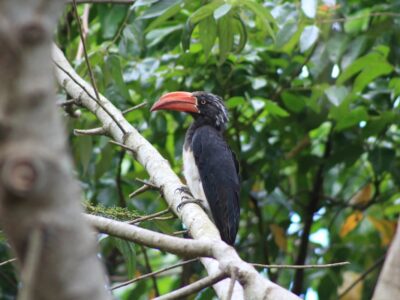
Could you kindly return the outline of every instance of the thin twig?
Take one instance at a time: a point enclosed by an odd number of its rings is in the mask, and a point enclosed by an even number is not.
[[[236,280],[237,280],[237,275],[238,271],[237,268],[233,268],[233,270],[231,272],[231,279],[227,296],[226,300],[231,300],[232,298],[234,288]]]
[[[154,188],[149,185],[146,184],[136,190],[130,194],[129,195],[129,196],[127,197],[132,198],[147,191],[148,190],[152,189]]]
[[[105,111],[120,129],[124,134],[126,133],[125,130],[113,114],[106,108],[102,102],[97,100],[86,88],[86,87],[76,80],[72,74],[71,74],[59,64],[55,61],[53,59],[54,64],[62,71],[76,84],[93,100]]]
[[[159,189],[160,188],[152,183],[152,182],[144,180],[139,178],[135,178],[134,180],[138,182],[142,183],[151,187],[155,189]]]
[[[4,265],[8,264],[17,260],[17,258],[14,258],[7,260],[0,263],[0,267]]]
[[[128,146],[122,143],[116,142],[118,141],[110,140],[109,143],[119,146],[126,150],[131,151],[133,153],[137,152],[136,151]]]
[[[316,20],[319,21],[321,23],[328,23],[345,22],[351,20],[362,19],[366,19],[370,17],[379,16],[384,16],[396,18],[396,17],[400,17],[400,13],[388,12],[375,12],[360,16],[348,17],[324,20]]]
[[[73,5],[75,17],[77,21],[78,24],[81,41],[86,64],[88,69],[89,75],[93,89],[95,93],[97,101],[100,102],[100,97],[96,84],[91,66],[89,60],[86,47],[85,38],[82,27],[81,20],[79,16],[76,4],[76,0],[73,0]],[[124,130],[123,133],[125,133]]]
[[[119,38],[121,35],[123,30],[126,26],[130,16],[133,10],[129,8],[124,19],[122,23],[118,29],[118,30],[115,36],[107,47],[106,46],[106,51],[108,51],[111,46],[116,43],[116,42]]]
[[[172,234],[173,236],[180,235],[188,233],[188,230],[181,230],[179,231],[173,232]]]
[[[135,224],[155,218],[168,213],[170,212],[170,209],[165,209],[165,210],[149,215],[137,218],[137,219],[127,222],[132,225]]]
[[[339,263],[321,264],[301,265],[282,265],[272,264],[268,265],[253,263],[251,264],[255,267],[265,268],[284,269],[302,269],[321,268],[325,268],[336,267],[350,264],[350,262],[337,262]]]
[[[177,217],[174,215],[169,215],[171,216],[159,217],[153,218],[156,220],[163,221],[175,219]]]
[[[85,4],[84,7],[84,11],[82,16],[83,22],[82,27],[83,35],[83,39],[81,39],[79,44],[78,46],[78,50],[76,55],[76,59],[79,60],[81,59],[83,52],[83,47],[82,40],[86,40],[87,35],[89,31],[89,26],[88,22],[90,10],[90,6],[89,4]]]
[[[81,106],[77,99],[69,99],[67,100],[61,100],[57,102],[57,105],[63,108],[64,110],[70,117],[75,118],[79,118],[81,114],[79,110],[75,110],[74,107],[74,105],[79,106]]]
[[[152,274],[153,272],[150,263],[145,247],[142,245],[140,245],[143,255],[144,255],[147,272],[148,274]],[[153,284],[155,295],[158,297],[160,295],[159,290],[157,284],[156,276],[153,274],[151,277],[151,279]]]
[[[73,132],[75,136],[91,136],[106,135],[107,133],[107,131],[102,127],[96,127],[98,128],[86,129],[74,129]]]
[[[346,294],[353,288],[361,281],[370,273],[375,269],[381,264],[384,262],[386,254],[381,257],[370,267],[358,278],[347,288],[338,296],[338,299],[342,298],[345,294]]]
[[[73,98],[75,99],[62,100],[58,101],[57,105],[58,103],[58,105],[63,107],[73,105],[77,105],[77,99]]]
[[[132,111],[139,109],[147,105],[148,104],[147,101],[145,101],[141,103],[125,110],[123,111],[122,112],[123,115],[127,114]]]
[[[173,291],[160,297],[154,298],[154,300],[166,300],[179,299],[187,296],[197,292],[207,287],[211,286],[220,281],[226,278],[228,276],[222,271],[220,271],[216,273],[216,274],[208,276],[182,288]]]
[[[111,290],[114,290],[125,286],[150,277],[167,271],[184,265],[191,263],[198,260],[198,258],[193,258],[170,266],[153,272],[148,274],[145,274],[128,281],[122,283],[111,288]]]

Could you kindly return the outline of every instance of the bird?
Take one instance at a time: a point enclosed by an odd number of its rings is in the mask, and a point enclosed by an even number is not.
[[[203,208],[218,229],[222,240],[230,245],[234,245],[239,226],[240,213],[239,196],[240,192],[239,165],[237,158],[225,140],[223,134],[226,129],[228,120],[228,112],[221,97],[208,92],[201,91],[191,92],[178,91],[165,94],[158,99],[151,108],[151,112],[161,110],[171,110],[189,113],[194,119],[186,133],[183,148],[183,173],[191,195]],[[183,201],[182,204],[195,201]]]

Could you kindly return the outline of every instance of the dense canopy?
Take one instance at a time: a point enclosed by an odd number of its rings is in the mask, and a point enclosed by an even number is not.
[[[146,101],[147,105],[125,114],[126,118],[151,142],[170,163],[175,172],[181,176],[184,135],[192,119],[183,113],[150,113],[149,108],[164,92],[205,90],[221,96],[229,110],[230,116],[226,136],[240,163],[241,191],[240,200],[241,208],[240,225],[235,247],[245,261],[263,264],[319,264],[348,261],[350,265],[334,268],[298,270],[286,269],[259,270],[273,281],[309,299],[336,299],[360,276],[372,268],[361,282],[350,291],[355,299],[371,299],[387,248],[393,237],[400,206],[400,39],[400,3],[393,1],[325,1],[307,0],[297,1],[215,0],[211,1],[157,0],[138,0],[128,4],[79,4],[78,8],[85,29],[87,50],[98,89],[122,111]],[[129,194],[141,187],[148,174],[127,151],[109,143],[107,137],[73,136],[73,130],[99,127],[99,122],[91,113],[74,105],[63,112],[78,176],[84,192],[84,203],[88,210],[125,220],[141,215],[148,215],[167,208],[158,191],[150,191],[128,198]],[[113,284],[176,263],[178,257],[104,235],[99,238],[101,254]],[[113,290],[116,299],[143,299],[168,292],[185,283],[197,280],[206,273],[200,264],[191,264],[189,268],[175,269],[162,276]],[[56,32],[56,42],[74,64],[78,73],[89,81],[80,36],[71,5],[67,3]],[[13,299],[18,286],[14,268],[10,265],[0,266],[0,298]],[[178,219],[161,217],[140,225],[170,234],[184,229]],[[12,257],[4,239],[0,245],[0,262]],[[215,294],[209,287],[195,299],[211,299]],[[60,89],[59,98],[64,100],[69,98]]]

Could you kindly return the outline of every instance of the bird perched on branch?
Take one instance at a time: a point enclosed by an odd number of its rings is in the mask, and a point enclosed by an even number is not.
[[[228,119],[227,110],[221,98],[213,94],[205,92],[172,92],[164,95],[152,106],[151,111],[162,110],[172,110],[190,113],[194,117],[194,121],[188,130],[186,134],[183,150],[184,175],[191,194],[204,209],[219,230],[222,240],[233,246],[238,229],[240,208],[239,203],[239,194],[240,190],[239,177],[239,167],[235,156],[224,139],[223,135]],[[183,204],[194,201],[184,201]]]

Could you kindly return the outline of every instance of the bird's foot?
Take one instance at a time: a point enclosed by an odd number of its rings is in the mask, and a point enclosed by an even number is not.
[[[193,196],[190,190],[187,186],[181,186],[181,187],[176,189],[175,192],[179,192],[181,194],[186,194],[192,197],[193,197]]]
[[[192,199],[186,196],[182,196],[182,201],[177,207],[177,211],[180,211],[184,205],[191,203],[193,203],[199,205],[202,209],[206,211],[206,209],[203,203],[203,200],[201,199]]]

